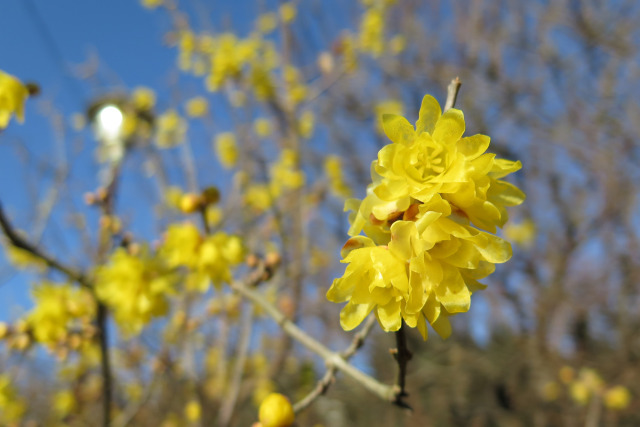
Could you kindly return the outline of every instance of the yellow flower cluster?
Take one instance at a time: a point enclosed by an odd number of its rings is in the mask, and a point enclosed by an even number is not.
[[[343,165],[339,156],[331,155],[325,159],[324,166],[324,170],[329,182],[329,187],[332,192],[339,197],[347,197],[351,195],[351,190],[345,182],[343,174]]]
[[[111,256],[108,262],[96,270],[96,292],[99,299],[110,308],[118,325],[128,334],[137,334],[152,318],[164,315],[168,310],[168,303],[167,296],[174,292],[174,277],[170,273],[162,259],[151,254],[145,249],[134,255],[122,248],[118,248]]]
[[[299,169],[298,156],[296,152],[290,149],[284,149],[281,153],[279,159],[271,165],[269,172],[270,180],[268,184],[260,183],[250,185],[245,194],[245,202],[257,211],[262,212],[270,208],[276,200],[290,190],[294,190],[303,186],[305,182],[305,173]]]
[[[397,331],[404,321],[408,326],[418,328],[425,340],[427,336],[426,320],[444,338],[452,332],[448,316],[468,311],[472,292],[486,287],[478,281],[494,272],[495,264],[507,261],[512,254],[509,243],[490,233],[507,221],[506,206],[521,204],[525,197],[518,188],[499,179],[521,167],[521,163],[499,159],[485,152],[489,145],[489,137],[482,135],[463,137],[465,126],[463,113],[453,108],[443,113],[436,99],[427,94],[423,100],[415,128],[405,118],[395,115],[383,115],[383,129],[392,142],[381,149],[371,167],[372,181],[363,200],[349,199],[344,208],[352,210],[349,234],[353,237],[346,242],[342,254],[347,267],[343,277],[335,279],[326,297],[333,302],[347,302],[340,315],[341,326],[346,330],[355,329],[373,310],[384,331]]]
[[[231,132],[224,132],[217,135],[214,142],[214,148],[220,163],[225,169],[230,169],[236,166],[239,154],[235,134]]]
[[[563,366],[560,370],[558,376],[560,381],[566,385],[570,396],[573,401],[579,405],[584,406],[590,403],[594,397],[600,396],[606,408],[614,411],[627,409],[631,401],[631,394],[627,388],[621,385],[612,386],[608,386],[595,369],[581,368],[577,375],[574,369],[569,366]],[[549,400],[554,400],[560,395],[560,389],[558,383],[554,381],[548,384],[554,384],[558,391],[552,396],[545,396]]]
[[[203,237],[195,225],[188,223],[170,225],[167,231],[165,239],[160,249],[160,255],[165,258],[168,266],[173,268],[178,267],[185,267],[189,270],[186,282],[187,289],[205,292],[209,287],[212,281],[218,288],[223,283],[230,283],[232,279],[231,269],[241,263],[244,258],[245,251],[241,240],[238,236],[229,235],[223,232],[219,232],[207,237]]]
[[[24,104],[29,94],[27,87],[19,80],[13,76],[0,70],[0,130],[6,128],[13,113],[20,123],[24,121]]]
[[[58,284],[45,282],[33,288],[32,292],[35,302],[35,306],[29,314],[27,319],[34,337],[36,341],[52,347],[68,339],[69,329],[78,326],[89,325],[95,315],[95,305],[92,297],[87,290],[74,287],[70,284]]]
[[[18,425],[26,411],[26,405],[23,399],[20,398],[12,384],[11,378],[6,374],[0,374],[0,424],[5,425]]]
[[[176,37],[179,53],[178,59],[180,70],[206,76],[206,86],[211,91],[217,91],[227,82],[247,76],[252,83],[255,94],[258,99],[265,99],[273,95],[273,84],[269,73],[277,66],[277,53],[273,43],[262,39],[260,34],[254,34],[242,40],[232,33],[223,33],[217,36],[207,34],[197,35],[189,30],[182,30]],[[262,25],[270,26],[268,22]]]
[[[180,116],[176,110],[170,109],[165,112],[158,117],[156,131],[156,139],[155,141],[158,147],[163,148],[169,148],[180,144],[185,141],[188,124],[184,118]]]

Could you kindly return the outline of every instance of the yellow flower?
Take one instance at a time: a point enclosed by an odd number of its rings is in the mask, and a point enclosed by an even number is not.
[[[591,397],[591,390],[582,382],[573,382],[570,387],[570,394],[573,400],[577,403],[582,406],[586,405],[589,401]]]
[[[149,9],[154,9],[162,5],[164,1],[165,0],[141,0],[142,6]]]
[[[406,38],[402,35],[397,35],[393,37],[392,37],[390,41],[389,42],[389,49],[393,54],[397,55],[401,53],[405,50],[406,46]]]
[[[493,272],[496,264],[506,262],[511,256],[511,247],[507,241],[479,229],[495,232],[495,225],[503,225],[507,218],[505,207],[521,203],[525,196],[517,188],[497,179],[520,167],[518,163],[496,160],[494,155],[484,154],[489,142],[488,137],[478,136],[463,139],[464,123],[461,111],[452,109],[443,114],[436,100],[428,95],[424,98],[415,129],[403,116],[383,115],[383,130],[393,142],[381,149],[371,168],[372,181],[363,200],[348,199],[344,208],[350,210],[350,238],[343,249],[343,262],[348,264],[343,277],[335,280],[327,293],[328,300],[339,303],[348,302],[341,312],[341,326],[346,330],[354,329],[373,310],[384,331],[397,331],[404,321],[408,326],[417,328],[426,340],[428,323],[445,339],[451,332],[449,316],[469,310],[472,292],[486,288],[479,281]],[[357,236],[363,230],[367,236]]]
[[[378,57],[384,52],[384,8],[373,7],[366,10],[363,15],[360,27],[360,36],[359,41],[361,50],[370,54],[374,57]]]
[[[410,327],[417,327],[425,340],[427,336],[425,320],[445,339],[450,333],[451,329],[448,317],[454,314],[468,311],[472,292],[486,287],[477,281],[493,272],[495,263],[503,263],[511,257],[511,250],[508,243],[496,236],[482,232],[448,218],[448,212],[435,211],[447,207],[439,200],[407,211],[416,213],[417,220],[397,220],[390,227],[390,240],[387,246],[377,246],[369,237],[357,236],[348,240],[343,250],[344,263],[349,263],[343,277],[335,280],[326,295],[329,300],[335,302],[348,302],[341,312],[341,326],[348,331],[359,325],[373,309],[384,331],[397,331],[404,320]]]
[[[148,253],[146,247],[136,256],[129,254],[124,248],[119,248],[111,256],[107,263],[96,270],[96,291],[98,298],[110,308],[118,325],[128,334],[138,334],[152,318],[164,315],[168,310],[168,296],[174,292],[174,278],[168,271],[162,259]]]
[[[291,2],[286,2],[281,5],[279,10],[281,19],[285,23],[289,23],[295,19],[297,12],[295,5]]]
[[[271,122],[267,119],[263,118],[259,118],[255,120],[253,125],[255,134],[261,138],[266,138],[270,136],[271,132]]]
[[[188,124],[175,110],[169,110],[158,117],[156,136],[156,144],[161,148],[169,148],[181,144],[185,140]]]
[[[299,168],[298,156],[296,152],[290,149],[284,149],[281,153],[280,158],[270,167],[270,179],[271,177],[270,189],[272,196],[277,198],[282,194],[284,190],[290,190],[299,188],[305,184],[305,174]]]
[[[17,426],[25,413],[27,408],[24,400],[19,397],[8,374],[0,374],[0,421],[3,425],[16,423]]]
[[[227,169],[235,167],[239,156],[235,135],[230,132],[226,132],[217,135],[215,141],[215,151],[222,166]]]
[[[258,18],[257,25],[258,30],[262,33],[267,34],[273,31],[278,25],[276,13],[271,12],[260,15]]]
[[[261,404],[259,410],[259,420],[263,427],[289,427],[294,423],[295,417],[292,406],[288,398],[281,394],[277,393],[273,393],[268,395]]]
[[[167,231],[165,240],[160,250],[160,254],[166,261],[169,267],[186,267],[191,271],[186,281],[186,288],[203,292],[207,290],[211,281],[218,287],[223,283],[228,283],[232,281],[231,269],[243,261],[245,249],[240,238],[223,232],[219,232],[207,237],[202,237],[195,225],[188,223],[171,225]]]
[[[56,413],[62,418],[63,418],[70,414],[75,410],[77,406],[75,397],[72,391],[68,390],[63,390],[55,393],[53,400],[53,407]]]
[[[133,105],[137,110],[144,111],[148,111],[153,109],[155,105],[156,101],[156,97],[155,92],[151,89],[147,87],[140,86],[135,88],[131,96],[131,101]]]
[[[31,327],[35,340],[51,347],[66,339],[68,335],[68,328],[81,321],[88,324],[95,315],[95,305],[90,294],[86,290],[75,288],[68,284],[58,284],[45,282],[33,288],[32,293],[36,304],[28,316],[28,322]]]
[[[463,113],[453,108],[443,114],[437,101],[429,95],[425,95],[415,128],[403,117],[395,115],[383,115],[383,129],[393,143],[382,148],[378,154],[378,160],[372,164],[372,191],[379,200],[371,201],[363,205],[371,208],[376,220],[386,221],[392,206],[405,207],[413,198],[424,203],[439,192],[458,215],[469,220],[476,226],[494,233],[497,226],[502,226],[508,219],[506,207],[521,204],[525,196],[517,187],[499,179],[521,168],[521,163],[495,158],[494,154],[485,154],[490,140],[488,136],[478,135],[462,138],[465,128]],[[360,230],[351,228],[350,234],[357,234]]]
[[[622,410],[628,407],[631,399],[631,395],[629,391],[626,387],[622,386],[615,386],[606,391],[604,398],[604,402],[606,407],[613,410]]]
[[[307,110],[302,113],[298,122],[298,131],[301,137],[309,139],[312,135],[314,130],[315,124],[315,117],[313,112]]]
[[[259,212],[264,212],[271,208],[273,204],[274,199],[272,195],[268,185],[264,184],[251,184],[246,190],[244,198],[246,204],[254,209]]]
[[[343,165],[341,159],[337,156],[330,155],[325,159],[324,170],[329,180],[329,185],[332,192],[340,197],[347,197],[351,194],[351,190],[345,182],[343,175]]]
[[[196,400],[190,400],[186,405],[184,411],[186,419],[190,422],[195,422],[201,419],[201,413],[202,412],[200,403]]]
[[[21,83],[18,79],[11,75],[0,70],[0,130],[6,128],[12,115],[15,114],[18,121],[22,123],[24,120],[24,104],[29,94],[27,87]]]
[[[512,241],[521,246],[526,248],[531,246],[535,238],[536,227],[534,222],[530,219],[526,219],[518,224],[509,223],[504,226],[504,235],[508,240]]]
[[[186,102],[185,107],[186,112],[189,117],[195,118],[199,118],[203,117],[207,114],[208,110],[208,103],[205,97],[199,96],[190,99]]]

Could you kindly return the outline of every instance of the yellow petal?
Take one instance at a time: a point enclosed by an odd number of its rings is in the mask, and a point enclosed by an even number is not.
[[[418,135],[423,132],[427,132],[433,134],[437,122],[441,115],[441,108],[437,100],[432,95],[424,95],[419,113],[419,117],[416,123],[416,134]]]
[[[413,139],[415,135],[415,131],[412,125],[402,116],[391,114],[383,114],[382,119],[383,130],[389,139],[395,143],[404,144],[410,143]]]
[[[461,138],[464,133],[465,129],[464,115],[459,109],[451,108],[444,113],[439,119],[435,127],[435,129],[432,135],[435,140],[445,144],[454,144]]]
[[[379,321],[383,329],[388,332],[391,331],[396,331],[400,329],[402,322],[402,317],[400,311],[401,302],[393,299],[387,304],[383,306],[378,306],[376,313]]]
[[[468,137],[462,138],[458,141],[457,146],[458,151],[466,157],[471,160],[477,158],[485,152],[489,146],[490,142],[490,138],[485,135],[478,134]]]
[[[433,328],[439,335],[442,339],[446,339],[450,336],[452,331],[450,321],[448,316],[444,315],[440,315],[436,321],[431,324]]]
[[[368,315],[371,311],[374,305],[372,304],[356,304],[349,302],[342,310],[340,314],[340,322],[341,326],[345,331],[349,331],[353,329],[359,325]]]

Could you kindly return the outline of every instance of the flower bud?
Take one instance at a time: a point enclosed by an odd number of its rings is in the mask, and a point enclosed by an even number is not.
[[[293,408],[288,398],[281,394],[277,393],[271,393],[262,402],[259,409],[259,419],[263,427],[288,427],[292,425],[294,421],[294,415]]]

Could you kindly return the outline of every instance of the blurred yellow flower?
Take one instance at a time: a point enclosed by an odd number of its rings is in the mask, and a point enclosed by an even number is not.
[[[134,89],[131,96],[131,102],[136,109],[142,111],[147,111],[152,110],[155,106],[156,101],[156,97],[155,93],[152,89],[143,86],[139,86]]]
[[[159,148],[169,148],[181,144],[185,139],[188,126],[186,121],[174,110],[172,109],[167,111],[158,117],[155,142]]]
[[[188,100],[185,105],[185,109],[187,116],[194,118],[200,118],[206,115],[208,111],[208,101],[203,96],[198,96]]]
[[[626,387],[622,386],[615,386],[606,391],[604,395],[604,402],[606,407],[613,410],[622,410],[627,408],[629,404],[631,399],[631,395],[629,391]]]
[[[7,373],[0,374],[0,422],[4,425],[18,424],[26,412],[27,407],[24,400],[19,397],[10,377]]]
[[[591,397],[591,390],[584,383],[580,382],[573,382],[570,387],[570,394],[573,400],[580,405],[584,406],[588,403]]]
[[[295,19],[297,12],[295,5],[291,2],[286,2],[281,4],[279,10],[280,16],[284,24],[285,23],[289,23]]]
[[[168,270],[162,259],[149,253],[148,249],[144,248],[136,255],[132,255],[122,248],[118,248],[111,256],[106,264],[98,268],[96,272],[96,283],[95,287],[97,296],[113,312],[115,321],[126,334],[138,334],[152,318],[166,314],[169,308],[167,297],[174,292],[175,279]]]
[[[236,166],[239,154],[235,134],[229,132],[225,132],[217,135],[215,139],[214,147],[218,158],[222,166],[228,170]]]
[[[257,136],[261,138],[266,138],[270,136],[271,132],[271,122],[267,119],[263,118],[259,118],[254,121],[254,131]]]
[[[278,25],[277,16],[274,12],[271,12],[260,15],[258,18],[257,25],[258,30],[263,33],[267,34],[273,31]]]
[[[69,284],[58,284],[50,282],[43,282],[33,288],[32,294],[35,301],[34,307],[29,313],[27,318],[35,340],[51,347],[66,339],[68,335],[68,328],[81,321],[85,324],[89,324],[95,316],[95,303],[87,290],[73,287]]]
[[[324,164],[324,171],[328,178],[330,190],[336,195],[340,197],[347,197],[351,195],[351,190],[344,180],[343,171],[343,165],[339,156],[331,155],[326,157]]]
[[[281,394],[277,393],[272,393],[265,398],[261,404],[259,410],[259,420],[263,427],[289,427],[294,423],[295,417],[292,406],[288,398]]]
[[[12,115],[15,115],[18,121],[22,123],[24,120],[24,104],[29,94],[27,87],[19,80],[13,76],[0,70],[0,130],[6,128]]]
[[[75,411],[77,406],[76,401],[74,394],[71,390],[63,390],[55,393],[53,400],[53,407],[55,411],[60,418],[63,418]]]
[[[504,237],[523,247],[530,247],[533,243],[535,239],[536,229],[535,223],[531,219],[526,219],[519,223],[509,223],[504,226]]]
[[[196,400],[190,400],[186,405],[184,409],[185,417],[189,422],[195,422],[201,419],[201,413],[202,412],[200,403]]]
[[[141,3],[143,7],[150,9],[154,9],[162,5],[164,1],[165,0],[141,0]]]

